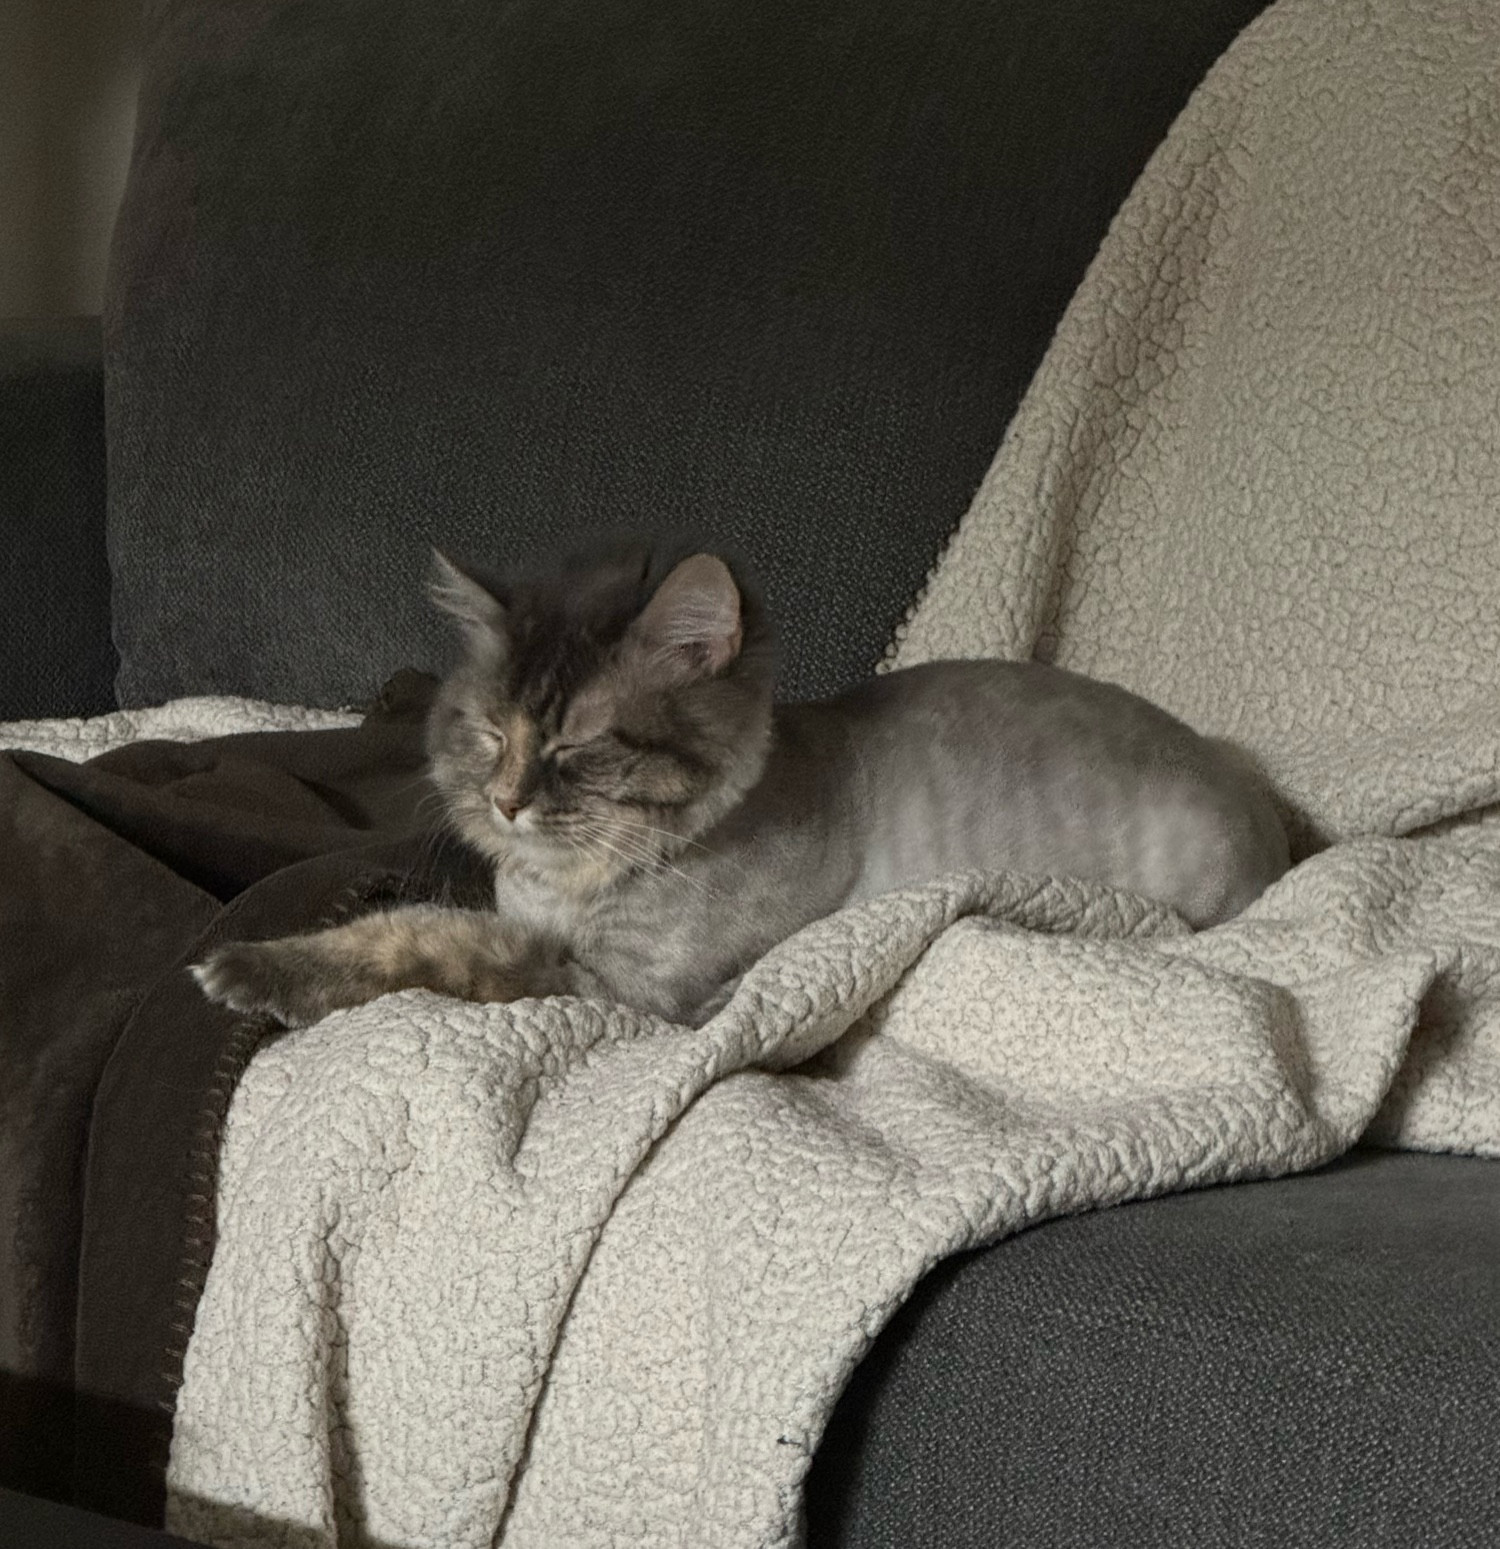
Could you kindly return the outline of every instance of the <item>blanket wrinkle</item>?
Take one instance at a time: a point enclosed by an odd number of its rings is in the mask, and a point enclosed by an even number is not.
[[[809,1454],[776,1438],[815,1434],[838,1383],[915,1277],[945,1253],[1062,1212],[1213,1182],[1316,1166],[1352,1144],[1382,1101],[1445,954],[1425,948],[1373,951],[1358,910],[1303,915],[1273,890],[1242,923],[1192,937],[1152,906],[1072,884],[971,876],[888,897],[818,924],[757,965],[720,1018],[696,1031],[636,1019],[613,1037],[615,1014],[577,1001],[460,1008],[419,992],[344,1014],[264,1051],[246,1078],[225,1147],[220,1197],[225,1229],[212,1273],[233,1293],[204,1296],[178,1418],[176,1518],[181,1526],[247,1519],[303,1520],[318,1483],[314,1541],[480,1543],[503,1518],[507,1544],[628,1539],[630,1522],[700,1520],[747,1525],[756,1542],[792,1541],[786,1513]],[[363,1484],[357,1498],[327,1476],[259,1465],[236,1444],[237,1415],[258,1404],[319,1435],[310,1370],[331,1357],[326,1334],[299,1312],[322,1294],[264,1244],[294,1243],[318,1210],[286,1185],[314,1180],[319,1201],[337,1194],[351,1211],[338,1278],[349,1399],[340,1430]],[[1389,890],[1393,865],[1420,891],[1435,862],[1462,888],[1475,857],[1454,838],[1347,847],[1307,863]],[[369,1156],[393,1144],[421,1147],[421,1162],[374,1185]],[[336,1151],[325,1133],[334,1074],[344,1095]],[[771,1073],[776,1044],[823,1060]],[[1493,999],[1463,1013],[1496,1039]],[[697,1398],[681,1428],[667,1425],[685,1383]],[[550,1168],[507,1169],[529,1144]],[[509,1125],[527,1133],[519,1152],[493,1142]],[[1285,891],[1319,897],[1315,876],[1298,876]],[[1489,1149],[1500,1150],[1500,1118],[1491,1092]],[[953,1102],[954,1080],[971,1081],[978,1101]],[[667,1144],[654,1145],[662,1114],[676,1116]],[[612,1482],[632,1478],[629,1500],[612,1500]],[[1040,931],[1049,899],[1061,934]],[[213,1403],[195,1398],[210,1372]]]
[[[8,722],[4,726],[4,746],[11,751],[31,751],[78,762],[147,740],[191,742],[249,732],[344,729],[360,724],[359,713],[280,705],[231,696],[192,696],[160,706],[118,711],[92,717]]]
[[[5,1234],[0,1277],[19,1294],[0,1298],[0,1344],[6,1346],[5,1483],[150,1525],[162,1521],[172,1417],[184,1354],[215,1240],[218,1143],[234,1089],[265,1030],[217,1013],[181,970],[209,941],[299,930],[416,888],[426,896],[473,889],[472,866],[450,848],[411,831],[427,681],[405,674],[356,727],[344,716],[212,699],[89,721],[29,722],[0,727],[0,796],[7,864],[0,868],[0,1020],[5,1062],[5,1181],[17,1228]]]
[[[1238,919],[1196,936],[1160,907],[1073,881],[952,876],[820,920],[766,956],[707,1025],[693,1030],[573,999],[472,1007],[411,991],[266,1044],[243,1077],[223,1133],[216,1250],[184,1365],[169,1477],[172,1527],[218,1546],[790,1546],[799,1543],[801,1484],[843,1380],[919,1277],[942,1258],[1060,1214],[1322,1165],[1359,1141],[1500,1157],[1500,827],[1500,632],[1500,451],[1491,432],[1500,389],[1500,203],[1487,195],[1500,154],[1500,119],[1481,109],[1500,70],[1500,12],[1480,0],[1280,0],[1215,65],[1120,211],[972,505],[892,647],[893,666],[946,656],[1038,656],[1125,683],[1251,754],[1299,815],[1298,866]]]

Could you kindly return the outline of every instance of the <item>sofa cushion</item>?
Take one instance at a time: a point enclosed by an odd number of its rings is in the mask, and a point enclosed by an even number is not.
[[[0,526],[5,542],[4,564],[0,564],[0,720],[100,713],[114,708],[114,680],[118,664],[110,633],[110,582],[105,543],[106,447],[99,319],[72,318],[0,324]]]
[[[786,695],[833,691],[868,672],[971,494],[1110,216],[1201,74],[1265,0],[927,0],[914,6],[887,0],[579,0],[499,8],[484,0],[156,0],[136,148],[115,244],[107,308],[111,551],[122,704],[216,690],[324,704],[366,699],[393,668],[441,661],[443,633],[419,595],[428,542],[483,563],[530,565],[600,529],[689,530],[738,549],[758,567],[783,627]]]
[[[1488,1545],[1500,1516],[1500,1411],[1500,1161],[1364,1151],[1316,1175],[1197,1192],[1051,1223],[989,1250],[940,1265],[881,1336],[842,1397],[813,1466],[808,1493],[809,1542],[821,1549],[949,1549],[1110,1545],[1114,1549],[1176,1549],[1193,1543],[1353,1549],[1411,1544]]]

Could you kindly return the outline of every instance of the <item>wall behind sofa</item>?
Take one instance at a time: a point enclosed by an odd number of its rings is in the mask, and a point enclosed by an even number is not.
[[[141,0],[0,0],[0,283],[0,318],[43,318],[99,313],[109,238],[129,161],[138,79]]]

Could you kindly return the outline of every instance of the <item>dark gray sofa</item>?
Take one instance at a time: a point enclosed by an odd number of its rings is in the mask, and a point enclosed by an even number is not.
[[[597,528],[693,528],[749,554],[784,625],[788,697],[830,692],[867,672],[974,489],[1110,216],[1186,96],[1261,0],[956,3],[560,3],[547,7],[391,0],[160,0],[148,8],[148,78],[101,346],[85,327],[11,332],[2,357],[0,502],[19,558],[3,580],[3,716],[79,714],[210,690],[329,705],[369,700],[393,669],[438,659],[415,583],[429,541],[489,562],[532,561]],[[1467,1159],[1360,1152],[1316,1176],[1215,1190],[1053,1223],[938,1269],[875,1344],[832,1419],[808,1486],[812,1546],[1493,1544],[1500,1529],[1500,1165]],[[0,1483],[61,1494],[44,1458]]]

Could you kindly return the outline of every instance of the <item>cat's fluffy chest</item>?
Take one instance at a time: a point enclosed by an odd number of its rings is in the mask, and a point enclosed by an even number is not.
[[[864,861],[858,827],[840,819],[841,801],[852,783],[843,738],[807,737],[794,725],[782,728],[761,780],[742,803],[721,822],[656,866],[636,869],[592,889],[578,876],[550,878],[503,865],[496,878],[496,905],[502,916],[550,938],[583,972],[595,992],[677,1019],[692,1019],[725,983],[798,927],[841,906],[853,893]]]

